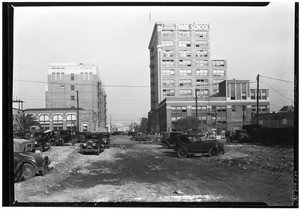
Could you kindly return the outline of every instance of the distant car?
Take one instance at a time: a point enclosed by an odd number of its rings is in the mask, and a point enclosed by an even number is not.
[[[183,134],[180,132],[166,132],[164,133],[163,134],[161,140],[162,147],[165,148],[173,148],[175,140],[175,137],[180,134]]]
[[[132,137],[131,138],[132,141],[150,141],[151,139],[151,137],[149,135],[141,133],[138,133],[136,134]]]
[[[34,143],[30,140],[20,139],[14,139],[14,171],[15,181],[17,182],[21,180],[22,179],[27,180],[34,177],[36,175],[43,175],[47,173],[50,169],[49,168],[50,160],[48,156],[43,157],[39,152],[33,152],[35,151],[35,147]]]
[[[211,137],[207,137],[204,135],[198,135],[180,134],[175,137],[175,140],[174,149],[179,157],[183,158],[187,157],[188,154],[199,153],[206,153],[210,156],[215,156],[220,154],[224,154],[225,150],[224,149],[224,145],[219,142],[213,138]]]
[[[50,150],[51,148],[51,141],[53,141],[53,139],[51,135],[51,132],[43,132],[39,131],[41,132],[34,132],[30,134],[30,136],[29,140],[31,140],[35,143],[35,147],[36,149],[41,151],[41,152]]]
[[[102,152],[104,151],[105,145],[103,138],[103,135],[100,133],[90,133],[85,135],[85,143],[79,145],[79,152],[82,153],[95,153],[98,155]]]
[[[79,139],[79,132],[75,131],[67,130],[60,130],[56,131],[53,131],[54,135],[54,140],[53,144],[57,146],[63,146],[67,143],[71,143],[74,146],[77,141],[78,143]]]
[[[241,130],[235,130],[231,133],[227,139],[227,142],[239,142],[243,143],[245,142],[249,142],[250,139],[247,130],[243,129]]]

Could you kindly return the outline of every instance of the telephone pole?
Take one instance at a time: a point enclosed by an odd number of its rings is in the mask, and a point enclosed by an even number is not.
[[[195,106],[196,110],[196,134],[198,134],[198,101],[197,103],[198,99],[197,94],[198,89],[195,89],[195,94],[196,108]]]
[[[78,91],[76,91],[77,95],[77,131],[79,131],[79,95]]]
[[[259,73],[256,78],[257,80],[257,91],[255,92],[257,92],[256,96],[257,100],[257,105],[256,110],[257,108],[256,113],[257,116],[256,121],[257,125],[259,125]]]

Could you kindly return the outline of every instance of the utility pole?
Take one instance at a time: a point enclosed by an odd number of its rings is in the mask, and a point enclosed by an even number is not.
[[[112,129],[112,127],[111,114],[110,115],[110,133]]]
[[[76,91],[77,95],[77,131],[79,131],[79,95],[78,91]]]
[[[195,106],[196,110],[196,120],[197,118],[196,123],[196,135],[198,132],[198,101],[197,103],[198,99],[197,94],[198,89],[195,89],[195,96],[196,108]]]
[[[259,73],[256,78],[257,80],[257,95],[256,93],[257,101],[257,109],[256,113],[257,117],[256,119],[257,121],[257,125],[259,125]]]
[[[243,127],[245,124],[245,106],[242,106],[243,116]]]

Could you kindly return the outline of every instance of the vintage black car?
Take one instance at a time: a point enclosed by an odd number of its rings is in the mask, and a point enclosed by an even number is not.
[[[65,130],[55,130],[57,131],[53,131],[54,139],[53,144],[59,146],[63,146],[67,143],[71,143],[74,146],[77,141],[78,143],[79,139],[78,140],[79,133],[77,131]]]
[[[43,175],[49,172],[50,168],[49,169],[50,160],[48,156],[43,157],[38,150],[35,150],[35,147],[34,142],[30,141],[32,140],[18,139],[14,139],[14,174],[15,182],[22,180],[22,179],[27,180],[35,176],[36,175]]]
[[[224,154],[225,150],[224,149],[224,145],[219,142],[213,138],[212,137],[208,137],[204,135],[198,135],[180,134],[175,137],[174,149],[179,157],[183,158],[187,157],[188,154],[199,153],[206,153],[210,156],[215,156],[220,154]]]
[[[30,135],[29,141],[30,140],[31,140],[35,143],[35,147],[36,149],[41,151],[41,152],[50,150],[51,148],[51,142],[53,141],[53,137],[51,132],[43,132],[39,131],[41,132],[32,132]]]
[[[79,145],[79,152],[82,153],[95,153],[99,155],[104,149],[106,144],[106,148],[107,147],[107,143],[105,143],[103,142],[107,142],[107,138],[105,141],[103,138],[103,134],[101,133],[87,133],[85,136],[85,143]]]
[[[175,137],[180,134],[183,134],[180,132],[167,132],[163,133],[163,138],[162,136],[161,143],[163,148],[173,148],[175,140]]]
[[[151,139],[151,137],[149,135],[141,133],[136,133],[135,135],[131,137],[131,140],[134,141],[150,141]]]
[[[241,130],[236,130],[232,131],[227,139],[227,142],[238,142],[242,143],[249,142],[250,138],[249,137],[249,133],[248,135],[247,130],[243,129]]]

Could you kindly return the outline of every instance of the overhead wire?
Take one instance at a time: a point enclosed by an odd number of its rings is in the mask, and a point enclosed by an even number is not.
[[[281,94],[281,93],[273,88],[268,84],[266,82],[260,81],[261,83],[265,84],[274,91],[280,95],[293,103],[294,103],[294,101]]]

